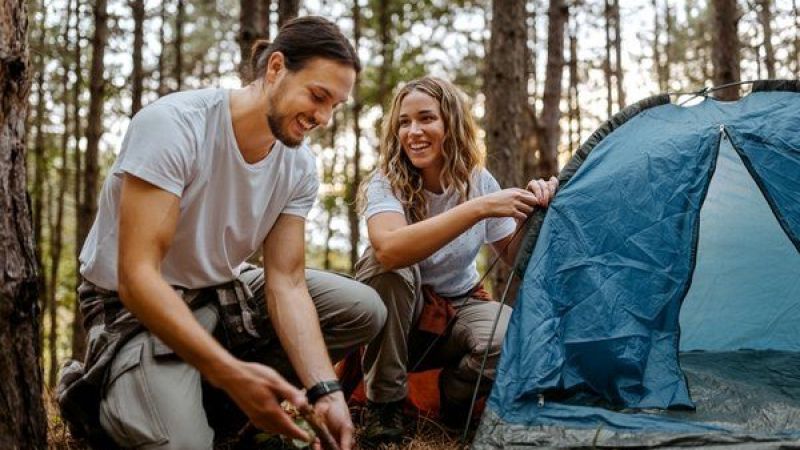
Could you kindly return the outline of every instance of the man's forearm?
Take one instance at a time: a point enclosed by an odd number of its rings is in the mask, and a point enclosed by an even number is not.
[[[235,360],[197,321],[189,308],[183,300],[156,270],[143,267],[138,270],[132,270],[120,273],[120,297],[124,304],[148,330],[173,349],[178,356],[196,368],[213,384],[217,385],[216,375],[223,373]]]
[[[316,309],[307,290],[305,283],[285,286],[285,282],[269,280],[266,292],[266,299],[270,317],[281,343],[287,354],[293,367],[304,386],[308,388],[319,382],[336,378],[323,338]]]

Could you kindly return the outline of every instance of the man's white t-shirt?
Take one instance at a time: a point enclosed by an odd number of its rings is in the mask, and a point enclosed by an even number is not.
[[[499,241],[515,232],[516,223],[513,218],[490,218],[482,220],[430,256],[419,263],[422,279],[422,284],[431,286],[436,293],[445,296],[458,296],[469,292],[479,280],[476,259],[482,245]],[[366,219],[383,212],[397,212],[405,215],[402,204],[392,191],[391,186],[386,176],[377,171],[369,182],[366,193],[367,203],[365,210]],[[454,191],[437,194],[425,190],[424,194],[428,203],[428,217],[433,217],[458,205],[458,193]],[[478,169],[473,175],[469,199],[500,191],[498,183],[486,169]]]
[[[140,111],[132,120],[123,141],[119,155],[104,183],[100,196],[98,214],[80,255],[81,273],[87,280],[105,289],[117,290],[118,210],[123,173],[133,175],[175,195],[180,198],[180,215],[172,243],[161,265],[162,275],[169,284],[186,288],[201,288],[231,281],[239,275],[241,264],[260,247],[281,213],[305,218],[314,203],[319,187],[314,156],[306,145],[291,149],[278,141],[265,158],[253,164],[247,163],[238,148],[233,132],[227,89],[206,89],[179,93],[164,97]]]

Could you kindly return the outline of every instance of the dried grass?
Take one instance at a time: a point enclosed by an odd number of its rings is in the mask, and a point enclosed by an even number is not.
[[[377,450],[461,450],[468,447],[460,443],[460,433],[449,432],[433,419],[421,415],[412,420],[412,425],[409,430],[411,437],[398,444],[380,446]],[[87,450],[86,444],[72,438],[65,424],[61,419],[55,399],[51,392],[47,391],[45,395],[45,404],[48,416],[48,450]],[[258,445],[251,450],[261,450],[281,448],[291,449],[291,446],[277,445],[272,440],[272,444]],[[361,412],[356,406],[353,411],[355,417],[359,417]],[[356,420],[357,427],[356,436],[360,434],[358,427],[358,421]]]

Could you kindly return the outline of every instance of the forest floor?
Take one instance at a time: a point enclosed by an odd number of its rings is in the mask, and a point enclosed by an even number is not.
[[[381,446],[379,450],[399,450],[403,449],[418,450],[459,450],[466,447],[459,442],[460,434],[450,433],[432,419],[420,415],[415,418],[409,418],[409,432],[414,432],[401,443],[385,446]],[[48,417],[48,450],[85,450],[89,448],[82,442],[73,438],[59,415],[58,408],[54,398],[50,393],[45,393],[45,401]],[[262,443],[243,446],[239,443],[233,442],[217,446],[217,450],[236,450],[240,449],[257,450],[292,450],[296,448],[290,444],[282,442],[276,439],[270,439]],[[361,413],[360,408],[357,406],[352,408],[357,437],[360,431],[358,424]]]

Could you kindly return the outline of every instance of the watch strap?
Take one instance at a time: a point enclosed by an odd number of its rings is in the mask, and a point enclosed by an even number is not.
[[[306,395],[309,403],[314,404],[321,398],[332,393],[343,390],[338,380],[328,380],[326,381],[322,381],[316,384],[307,390]]]

